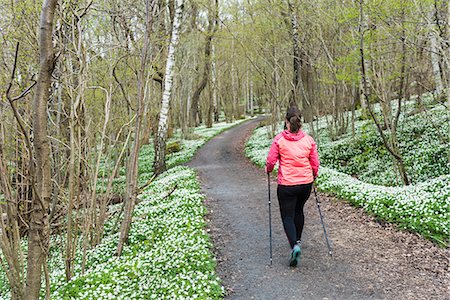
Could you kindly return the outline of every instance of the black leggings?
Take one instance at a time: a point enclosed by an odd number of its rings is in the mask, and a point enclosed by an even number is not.
[[[278,185],[277,192],[283,226],[292,249],[297,241],[301,239],[304,223],[304,217],[303,208],[310,195],[312,187],[312,183],[290,186]]]

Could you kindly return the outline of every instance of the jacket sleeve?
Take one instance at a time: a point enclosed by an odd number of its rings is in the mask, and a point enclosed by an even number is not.
[[[266,160],[266,164],[267,172],[270,173],[273,169],[279,158],[279,146],[278,142],[279,138],[280,137],[276,136],[271,146]]]
[[[318,176],[318,172],[320,164],[318,153],[317,146],[314,140],[312,142],[312,148],[309,156],[309,160],[313,171],[313,174],[314,178]]]

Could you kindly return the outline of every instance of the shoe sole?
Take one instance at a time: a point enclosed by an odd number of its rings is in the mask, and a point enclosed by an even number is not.
[[[300,249],[297,251],[293,251],[290,262],[290,266],[292,267],[296,267],[298,265],[298,261],[300,256],[301,251]]]

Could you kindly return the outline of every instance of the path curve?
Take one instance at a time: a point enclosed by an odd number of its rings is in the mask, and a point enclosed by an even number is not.
[[[212,236],[218,263],[217,272],[227,290],[227,299],[427,299],[449,299],[448,251],[439,248],[415,234],[399,231],[388,225],[379,223],[359,209],[321,194],[322,207],[333,247],[333,258],[328,257],[320,221],[313,196],[308,200],[304,210],[306,220],[303,239],[304,243],[300,267],[293,269],[288,267],[289,246],[282,228],[276,196],[276,181],[271,182],[273,233],[273,266],[269,267],[267,178],[263,171],[250,163],[243,155],[244,143],[261,120],[257,119],[241,124],[215,137],[202,148],[188,165],[198,170],[203,191],[207,197],[209,231]]]

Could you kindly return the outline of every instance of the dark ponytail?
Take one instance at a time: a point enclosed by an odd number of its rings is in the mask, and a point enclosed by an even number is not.
[[[301,120],[301,114],[297,107],[290,107],[287,112],[286,115],[286,119],[290,124],[290,132],[295,133],[297,133],[300,129],[302,125]]]

